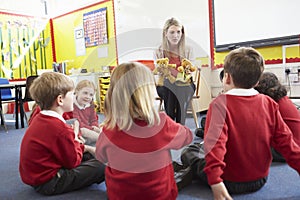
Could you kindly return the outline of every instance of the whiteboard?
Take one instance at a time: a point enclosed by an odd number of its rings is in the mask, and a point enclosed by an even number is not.
[[[173,16],[184,25],[186,34],[187,44],[191,45],[194,49],[195,57],[205,57],[209,56],[210,49],[209,34],[209,23],[208,0],[189,0],[187,5],[187,1],[177,0],[120,0],[114,1],[116,28],[116,33],[118,57],[119,63],[122,62],[136,60],[153,60],[153,51],[160,45],[162,38],[162,31],[165,21]]]
[[[300,33],[300,28],[299,24],[300,14],[299,10],[300,6],[300,0],[253,0],[249,1],[233,0],[212,0],[214,9],[215,46],[217,47],[223,45],[247,42],[251,46],[251,41],[267,40],[271,39],[275,45],[279,38],[284,38],[292,36],[296,36],[295,42],[299,43],[299,37],[297,37]],[[269,45],[273,43],[265,43]]]

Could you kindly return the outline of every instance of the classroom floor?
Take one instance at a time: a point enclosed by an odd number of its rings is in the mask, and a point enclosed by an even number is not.
[[[26,128],[16,130],[12,121],[8,121],[8,133],[5,132],[4,127],[0,126],[0,144],[1,148],[0,153],[1,160],[0,171],[0,176],[1,180],[0,185],[0,200],[29,200],[49,199],[53,200],[68,199],[76,200],[91,199],[107,199],[106,194],[106,188],[105,183],[95,184],[87,188],[80,190],[60,195],[52,196],[49,197],[41,195],[35,192],[30,186],[23,184],[20,178],[18,169],[19,155],[19,147]],[[297,172],[284,163],[273,163],[270,169],[268,181],[262,189],[254,193],[239,195],[233,195],[234,200],[262,200],[260,199],[293,200],[300,199],[300,192],[299,188],[300,182],[299,176]],[[179,200],[209,200],[214,198],[209,187],[200,182],[193,182],[193,184],[180,191],[177,198]],[[193,130],[195,129],[195,124],[192,117],[190,115],[185,124]],[[173,151],[172,156],[174,160],[179,159],[180,151]],[[194,141],[198,142],[199,138],[195,137]],[[100,121],[102,116],[100,114]]]

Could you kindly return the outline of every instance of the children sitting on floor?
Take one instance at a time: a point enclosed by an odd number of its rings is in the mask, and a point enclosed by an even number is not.
[[[270,72],[264,72],[259,81],[259,83],[255,88],[257,91],[261,93],[269,96],[278,103],[280,113],[283,119],[293,133],[293,137],[295,141],[299,146],[300,144],[300,112],[289,98],[287,95],[287,90],[284,85],[282,85],[275,74]],[[285,162],[285,160],[282,156],[282,155],[272,148],[272,154],[274,163],[275,162]]]
[[[104,106],[105,121],[103,123],[103,130],[98,139],[96,146],[96,158],[108,165],[106,169],[106,178],[107,194],[109,199],[116,199],[131,200],[135,199],[152,200],[164,199],[175,200],[178,194],[175,180],[170,149],[179,149],[188,144],[192,141],[193,135],[189,128],[174,121],[163,112],[159,113],[154,105],[155,84],[153,75],[149,68],[139,63],[124,63],[115,68],[112,74],[111,79],[110,86],[106,95]]]
[[[30,93],[40,109],[31,120],[22,140],[20,150],[20,157],[19,170],[22,181],[34,188],[36,192],[46,195],[52,195],[64,193],[80,189],[96,183],[100,183],[104,181],[104,172],[105,166],[96,159],[83,160],[83,154],[89,147],[83,144],[79,137],[79,125],[77,120],[72,126],[67,124],[63,117],[63,113],[73,111],[73,103],[74,83],[68,76],[55,72],[45,72],[34,81],[30,88]]]
[[[95,109],[95,105],[93,101],[96,90],[96,88],[92,81],[87,80],[83,80],[79,82],[78,82],[75,89],[74,109],[72,112],[64,113],[68,116],[69,120],[73,118],[78,120],[79,122],[80,130],[83,137],[86,140],[85,143],[86,144],[94,146],[101,131],[101,128],[98,121],[98,116]]]
[[[280,153],[285,159],[287,163],[300,174],[300,148],[294,140],[292,133],[281,116],[278,104],[268,96],[259,93],[254,88],[258,83],[260,77],[264,69],[264,61],[259,52],[252,48],[248,47],[241,47],[230,52],[226,57],[224,63],[224,75],[223,79],[224,93],[215,98],[210,104],[207,115],[204,136],[204,144],[197,145],[195,144],[188,147],[182,152],[181,159],[184,166],[191,167],[191,171],[195,178],[199,178],[209,184],[213,192],[214,199],[232,199],[230,194],[247,193],[256,191],[263,187],[267,180],[269,172],[270,165],[272,161],[271,147]]]

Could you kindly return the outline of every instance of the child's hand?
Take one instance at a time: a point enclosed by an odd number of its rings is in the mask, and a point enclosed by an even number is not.
[[[73,124],[71,125],[74,131],[75,136],[75,140],[79,141],[80,143],[80,140],[78,136],[79,132],[79,124],[78,120],[75,120]]]
[[[87,141],[81,136],[77,137],[79,138],[81,144],[83,144]]]
[[[76,138],[75,136],[75,141],[79,142],[80,144],[84,144],[86,140],[81,136],[80,136]]]
[[[101,133],[102,129],[102,127],[92,126],[93,130],[98,133]]]
[[[94,156],[95,156],[95,150],[96,148],[92,146],[88,145],[84,145],[85,149],[84,147],[84,152],[88,152]]]
[[[75,120],[73,126],[74,132],[77,132],[77,136],[79,132],[79,124],[78,120]]]
[[[232,200],[232,198],[229,194],[223,182],[218,183],[213,185],[211,185],[212,192],[213,190],[214,200]]]

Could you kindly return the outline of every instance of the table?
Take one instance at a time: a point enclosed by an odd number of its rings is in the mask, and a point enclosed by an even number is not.
[[[1,93],[1,89],[15,89],[15,125],[16,129],[19,129],[19,114],[20,114],[21,127],[24,128],[24,116],[25,114],[23,109],[21,107],[19,112],[18,109],[21,104],[22,96],[22,87],[26,87],[26,83],[24,82],[11,82],[13,83],[5,84],[0,84],[0,105],[2,105]],[[2,118],[1,123],[2,125],[4,122]]]

